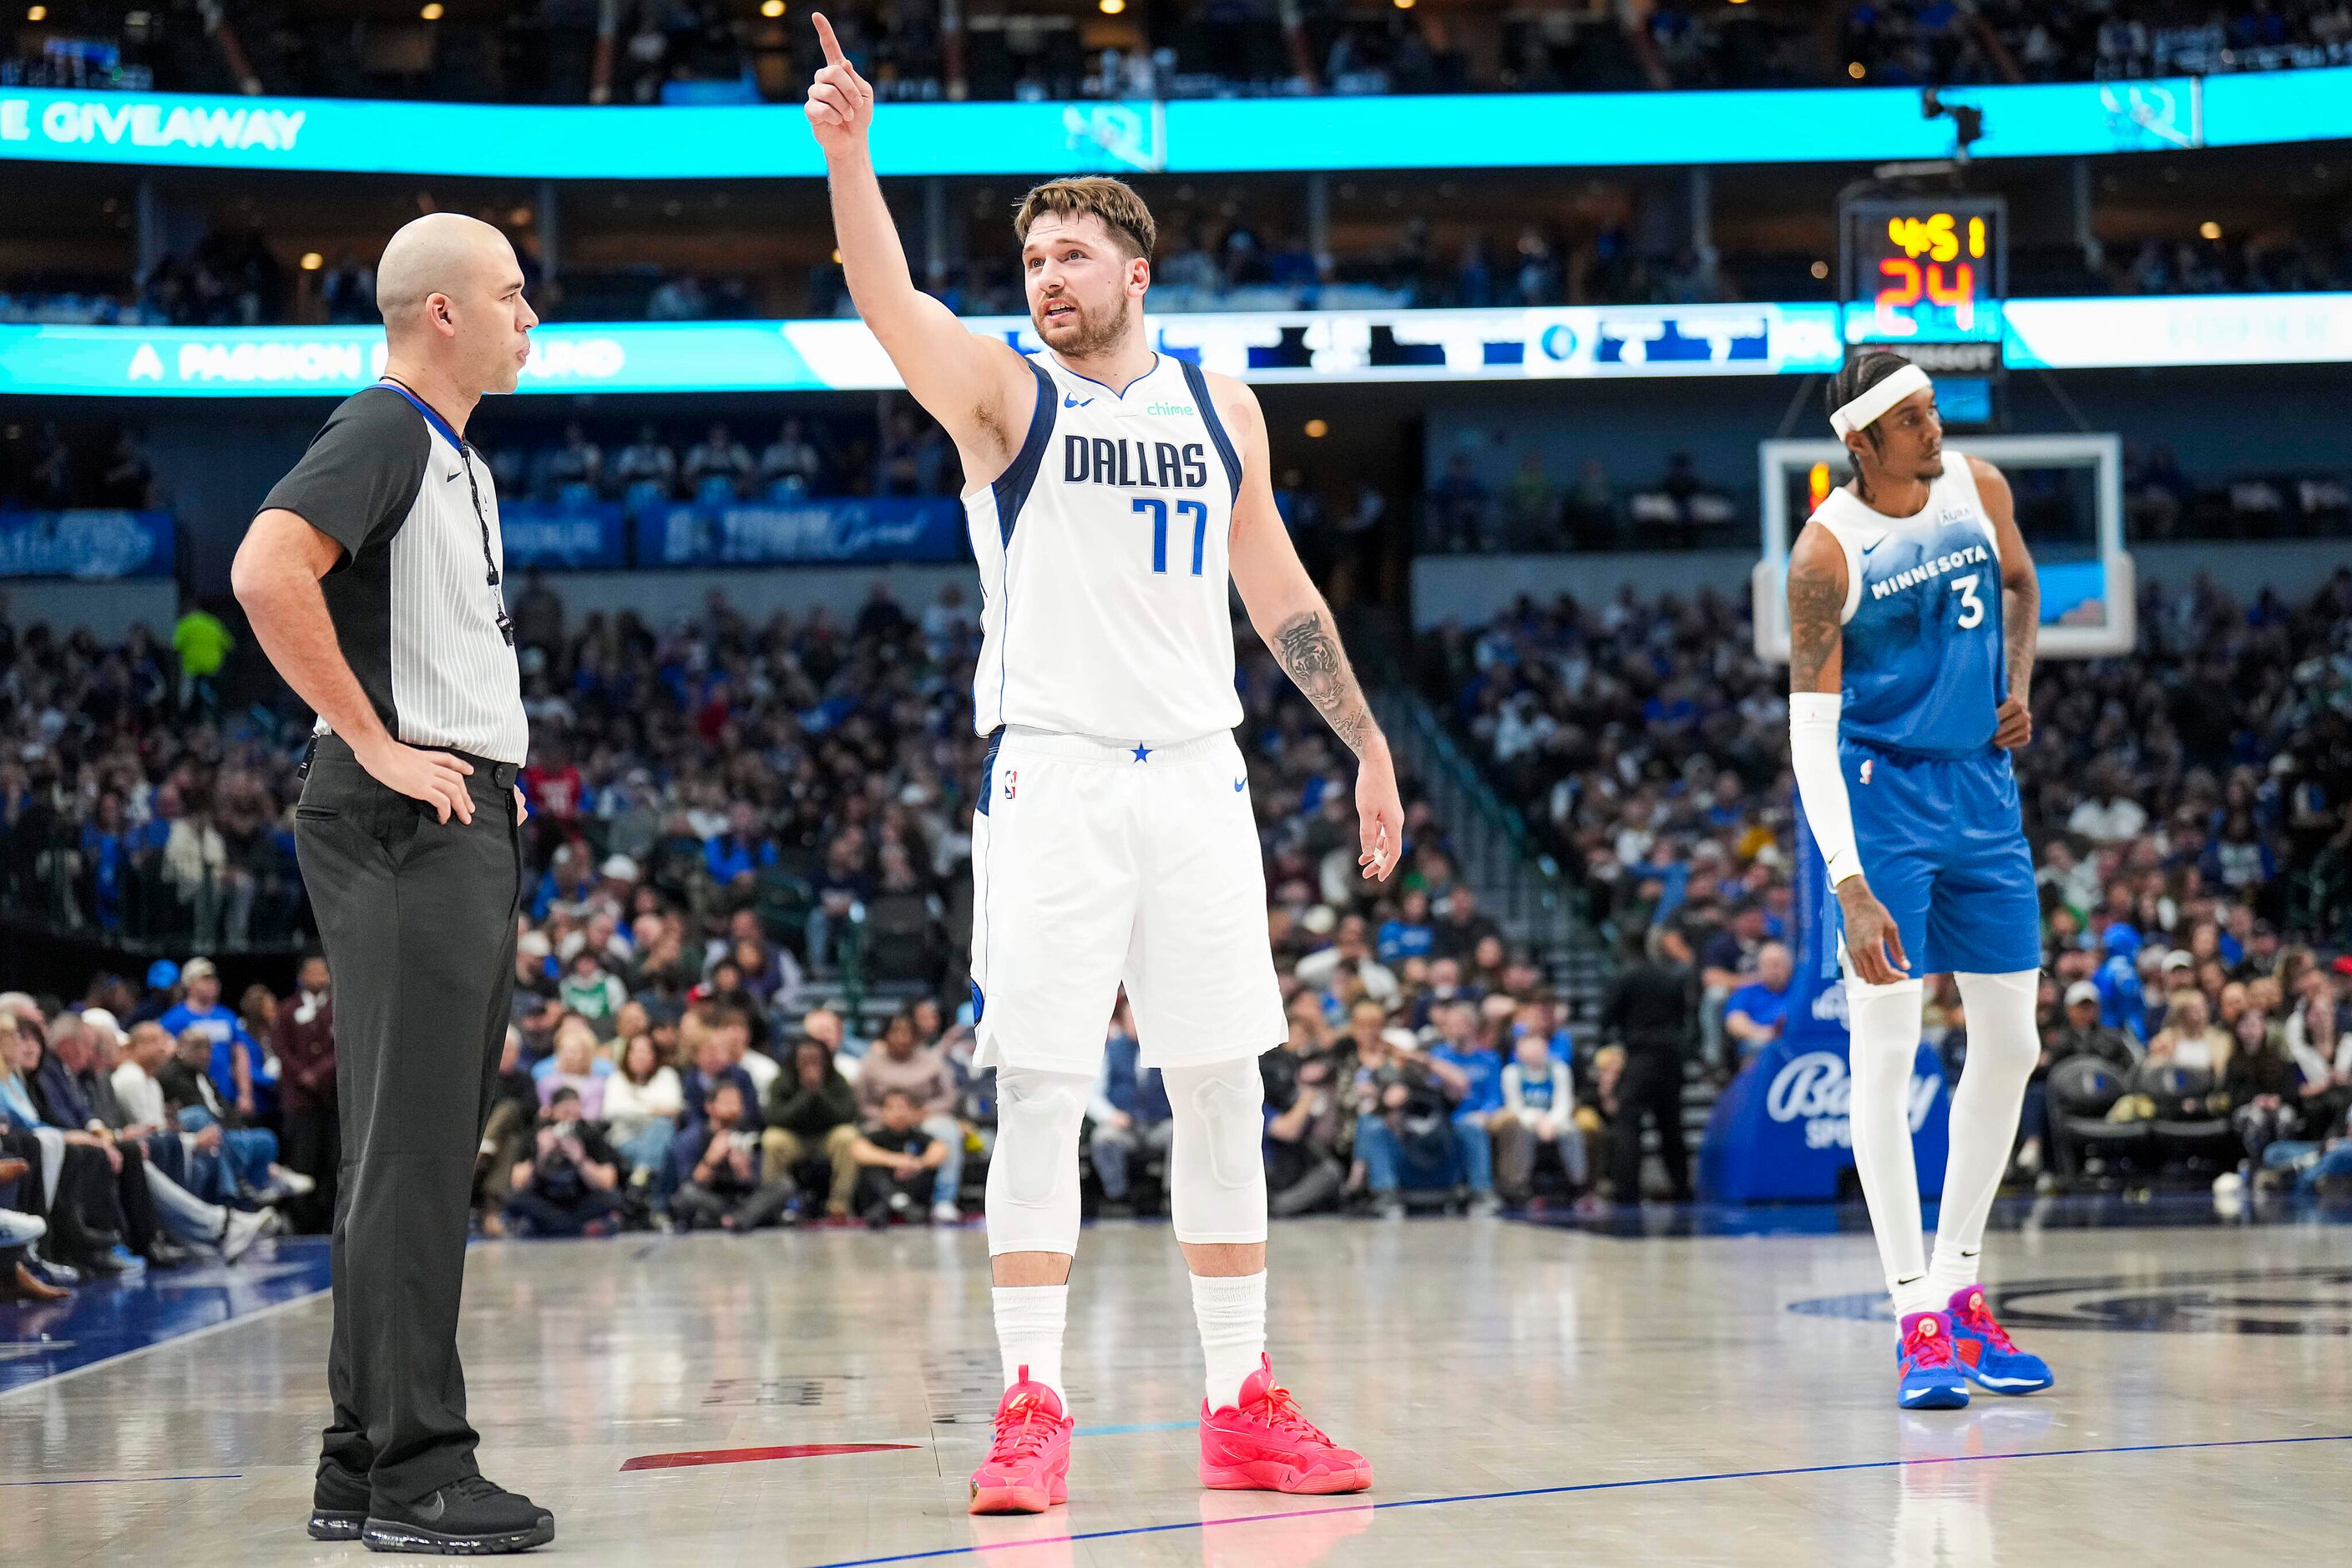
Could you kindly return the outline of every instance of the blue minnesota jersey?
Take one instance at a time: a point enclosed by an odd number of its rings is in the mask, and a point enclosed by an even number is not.
[[[1813,515],[1839,542],[1846,556],[1849,582],[1843,632],[1842,738],[1923,757],[1982,755],[1992,744],[1999,706],[2007,697],[2000,570],[1997,539],[1965,458],[1947,447],[1944,475],[1932,482],[1926,506],[1911,518],[1885,517],[1845,489],[1833,490]]]

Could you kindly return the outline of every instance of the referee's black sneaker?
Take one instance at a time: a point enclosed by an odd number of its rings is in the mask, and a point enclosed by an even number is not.
[[[314,1502],[307,1531],[311,1538],[322,1541],[359,1541],[368,1515],[371,1494],[368,1479],[336,1464],[322,1464],[314,1483]]]
[[[408,1505],[397,1505],[379,1497],[373,1499],[361,1537],[370,1551],[449,1555],[480,1555],[519,1552],[552,1542],[556,1529],[551,1512],[477,1474],[463,1479]]]

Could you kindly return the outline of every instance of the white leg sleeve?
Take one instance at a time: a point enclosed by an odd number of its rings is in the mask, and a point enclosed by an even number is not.
[[[1267,1238],[1267,1194],[1263,1151],[1265,1121],[1263,1084],[1255,1057],[1247,1057],[1208,1067],[1170,1067],[1162,1074],[1173,1111],[1174,1137],[1170,1160],[1170,1194],[1173,1227],[1179,1242],[1193,1244],[1261,1244]]]
[[[1889,1289],[1899,1314],[1925,1310],[1927,1262],[1908,1110],[1910,1079],[1921,1037],[1922,983],[1915,978],[1882,986],[1846,982],[1850,1038],[1850,1125],[1853,1154]]]
[[[1080,1228],[1078,1138],[1092,1079],[1087,1076],[1009,1067],[998,1069],[999,1125],[986,1181],[986,1221],[991,1255],[1032,1251],[1073,1255]]]
[[[2024,1090],[2041,1052],[2036,1019],[2039,971],[2001,973],[1958,973],[1955,976],[1965,1009],[1968,1045],[1966,1063],[1950,1108],[1948,1159],[1930,1276],[1941,1300],[1978,1280],[1978,1258],[1987,1219],[2014,1145]]]

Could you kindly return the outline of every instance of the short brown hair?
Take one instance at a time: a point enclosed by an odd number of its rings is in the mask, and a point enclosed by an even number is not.
[[[1014,225],[1017,238],[1024,242],[1031,227],[1041,217],[1048,215],[1067,218],[1088,216],[1098,218],[1135,258],[1150,258],[1156,243],[1156,225],[1143,199],[1122,181],[1106,176],[1078,176],[1054,180],[1031,189],[1015,207]]]

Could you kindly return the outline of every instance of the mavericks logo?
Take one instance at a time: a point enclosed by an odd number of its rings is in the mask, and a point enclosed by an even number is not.
[[[1846,1061],[1830,1051],[1811,1051],[1793,1058],[1779,1070],[1767,1092],[1766,1110],[1774,1122],[1804,1121],[1807,1148],[1851,1147],[1852,1138],[1849,1113],[1851,1089]],[[1913,1073],[1909,1087],[1908,1124],[1915,1136],[1920,1131],[1934,1105],[1939,1083],[1937,1079]]]

